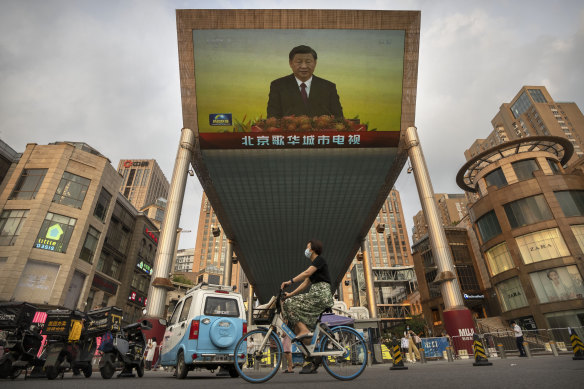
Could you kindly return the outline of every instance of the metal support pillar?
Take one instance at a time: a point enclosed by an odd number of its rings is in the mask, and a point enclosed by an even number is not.
[[[370,318],[377,318],[377,306],[375,297],[374,292],[373,279],[370,260],[366,246],[367,238],[363,238],[361,242],[361,252],[363,255],[363,263],[364,275],[368,308],[370,313]]]
[[[253,304],[254,288],[253,286],[250,282],[248,285],[248,297],[247,299],[248,305],[247,320],[248,326],[252,325],[253,321],[252,320]]]
[[[165,310],[166,296],[167,290],[172,289],[172,284],[169,278],[172,264],[177,236],[177,232],[184,196],[190,161],[194,150],[195,138],[193,131],[187,128],[183,128],[177,153],[169,191],[167,207],[162,225],[157,253],[153,268],[153,281],[149,290],[147,308],[147,317],[163,318]]]
[[[231,284],[232,273],[233,253],[233,241],[229,239],[228,238],[228,243],[226,256],[224,265],[223,274],[223,283],[221,283],[225,286],[230,286]]]
[[[443,299],[445,307],[443,314],[446,332],[451,336],[462,336],[465,341],[465,348],[472,354],[472,335],[474,331],[474,323],[470,312],[464,305],[459,282],[457,278],[450,249],[434,197],[434,193],[426,163],[419,140],[416,127],[410,127],[406,130],[405,143],[413,170],[422,208],[427,222],[430,245],[437,268],[437,276],[434,282],[440,284]]]

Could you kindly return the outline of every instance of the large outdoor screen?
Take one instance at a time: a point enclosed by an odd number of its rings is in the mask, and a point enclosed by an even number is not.
[[[404,62],[404,30],[304,29],[193,29],[192,34],[195,72],[196,116],[201,148],[311,148],[334,147],[396,147],[399,139],[402,109],[402,86]]]

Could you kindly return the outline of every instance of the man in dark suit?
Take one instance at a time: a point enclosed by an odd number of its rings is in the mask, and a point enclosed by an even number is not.
[[[317,52],[308,46],[302,45],[292,49],[289,54],[289,64],[294,74],[277,79],[271,83],[267,108],[267,117],[280,117],[293,115],[297,116],[306,115],[310,117],[324,115],[330,115],[340,118],[344,117],[335,83],[312,75],[317,63]]]

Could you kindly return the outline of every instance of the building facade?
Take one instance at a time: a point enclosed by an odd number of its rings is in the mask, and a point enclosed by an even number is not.
[[[457,224],[467,215],[468,211],[467,207],[469,202],[468,197],[464,194],[451,194],[439,193],[434,195],[435,201],[438,208],[441,219],[442,226],[453,226]],[[421,209],[413,218],[414,225],[412,233],[412,239],[414,243],[419,240],[429,232],[424,213]]]
[[[477,193],[480,197],[469,209],[470,218],[476,231],[494,292],[499,300],[503,320],[517,320],[527,328],[579,327],[584,325],[584,261],[584,177],[579,165],[567,169],[563,168],[573,156],[574,142],[563,137],[531,136],[497,145],[471,158],[460,170],[457,176],[457,183],[464,190]]]
[[[544,86],[524,86],[510,102],[502,104],[499,111],[491,121],[493,130],[486,139],[477,139],[465,153],[465,158],[469,160],[480,153],[497,145],[508,141],[533,136],[559,136],[568,139],[574,147],[574,153],[568,164],[571,164],[584,155],[584,116],[578,106],[573,102],[562,102],[554,101]]]
[[[149,160],[120,160],[118,164],[118,172],[122,175],[123,179],[118,190],[134,205],[136,209],[140,210],[148,205],[155,204],[159,198],[168,198],[169,183],[155,159]]]
[[[191,248],[189,249],[178,249],[174,268],[173,272],[192,272],[193,270],[195,248]]]
[[[4,179],[9,173],[14,164],[19,160],[20,154],[18,153],[7,144],[0,139],[0,190],[3,189],[1,185]]]

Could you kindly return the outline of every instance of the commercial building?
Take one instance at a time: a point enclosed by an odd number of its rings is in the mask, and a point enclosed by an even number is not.
[[[524,86],[510,102],[502,104],[499,111],[491,121],[493,130],[486,139],[477,139],[465,153],[467,161],[480,153],[497,145],[508,141],[533,136],[559,136],[567,139],[572,143],[575,152],[567,164],[571,164],[584,155],[584,116],[578,106],[573,102],[564,102],[554,101],[544,86]]]
[[[441,221],[443,226],[453,226],[457,224],[466,216],[468,212],[467,208],[469,200],[465,194],[454,194],[438,193],[434,196],[437,207],[440,213]],[[421,239],[424,235],[428,234],[428,227],[424,213],[421,209],[413,218],[414,226],[412,230],[412,239],[414,243]]]
[[[158,237],[153,224],[147,217],[141,214],[118,191],[122,178],[111,165],[109,160],[89,145],[76,142],[58,142],[48,145],[29,144],[18,162],[0,194],[0,300],[26,301],[42,307],[63,307],[87,311],[95,307],[114,305],[124,308],[124,322],[131,322],[140,316],[145,305]]]
[[[0,139],[0,191],[2,187],[1,185],[4,179],[8,174],[10,170],[13,165],[17,161],[20,156],[21,155],[14,150],[7,144]]]
[[[463,190],[478,193],[479,199],[469,207],[470,218],[477,234],[492,286],[500,304],[503,319],[519,321],[525,328],[579,327],[584,325],[584,287],[582,279],[584,272],[584,177],[580,161],[567,168],[563,167],[573,159],[574,142],[565,137],[529,136],[496,145],[470,158],[457,174],[457,183]],[[527,104],[543,97],[546,101],[535,106],[543,118],[543,109],[567,112],[566,105],[552,102],[543,92],[531,92],[531,86],[528,91],[510,105],[517,118],[525,118],[525,113],[534,117],[533,108],[524,109],[523,100]],[[553,127],[543,122],[550,132]]]
[[[136,209],[141,210],[148,205],[155,204],[159,198],[168,198],[169,183],[155,159],[148,160],[120,160],[118,164],[118,172],[122,175],[123,179],[118,190],[134,205]]]
[[[193,270],[195,248],[191,248],[189,249],[178,249],[177,254],[174,269],[173,267],[173,272],[192,272]]]

